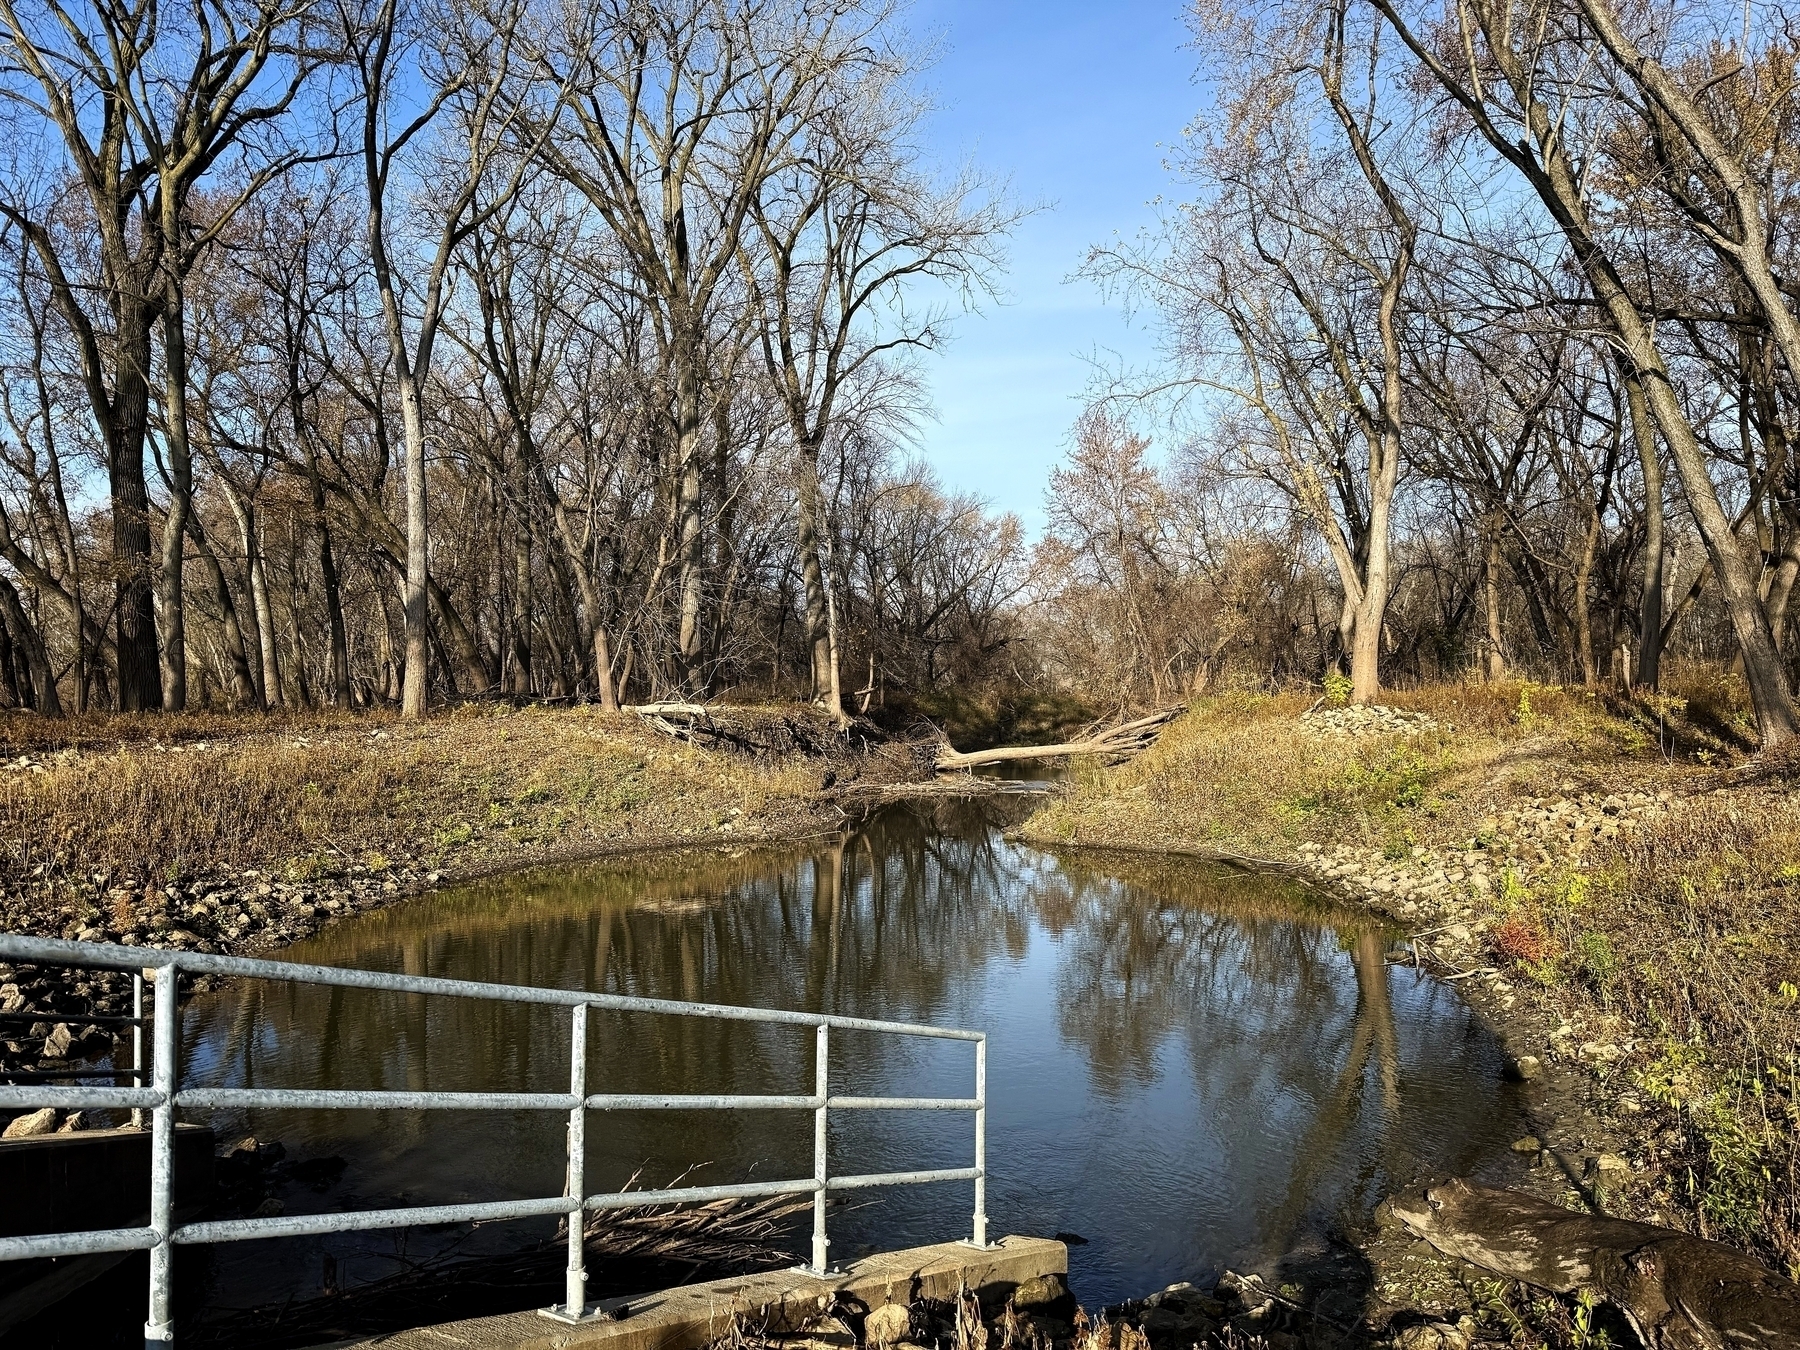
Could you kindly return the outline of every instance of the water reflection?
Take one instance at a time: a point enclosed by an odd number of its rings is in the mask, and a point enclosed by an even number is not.
[[[1386,935],[1326,910],[1292,887],[1193,862],[1063,861],[1007,842],[984,806],[940,803],[889,809],[842,838],[803,850],[599,865],[478,885],[344,923],[289,951],[293,959],[436,975],[984,1027],[990,1032],[990,1230],[1082,1233],[1094,1241],[1072,1253],[1080,1293],[1098,1303],[1228,1265],[1266,1267],[1372,1205],[1392,1182],[1425,1170],[1480,1171],[1523,1128],[1495,1046],[1447,988],[1385,963]],[[184,1080],[235,1085],[558,1091],[568,1078],[567,1014],[484,1002],[301,987],[248,986],[197,999],[184,1019]],[[551,1114],[253,1112],[218,1122],[310,1154],[342,1154],[351,1165],[337,1189],[286,1196],[290,1210],[554,1193],[561,1188],[562,1123]],[[812,1035],[803,1029],[609,1013],[592,1018],[588,1081],[604,1091],[807,1092],[812,1085]],[[659,1184],[695,1165],[715,1181],[810,1173],[810,1124],[790,1114],[613,1113],[590,1121],[589,1185]],[[327,1252],[346,1281],[387,1271],[373,1256],[398,1239],[365,1236],[221,1248],[212,1298],[238,1304],[314,1294]],[[973,1067],[967,1045],[836,1035],[832,1090],[858,1094],[968,1095]],[[833,1120],[833,1168],[856,1171],[967,1165],[972,1122],[922,1113],[848,1114]],[[967,1235],[967,1186],[899,1190],[833,1217],[834,1255]],[[531,1225],[494,1225],[478,1242],[516,1243]]]

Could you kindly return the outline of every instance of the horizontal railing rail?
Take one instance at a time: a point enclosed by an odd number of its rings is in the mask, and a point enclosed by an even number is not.
[[[827,1197],[834,1192],[900,1185],[973,1182],[972,1244],[985,1247],[986,1037],[983,1032],[914,1023],[453,979],[0,934],[0,958],[17,963],[132,971],[134,1015],[104,1018],[45,1013],[32,1020],[133,1026],[133,1068],[92,1070],[92,1077],[136,1076],[138,1087],[37,1083],[0,1084],[0,1108],[130,1109],[135,1125],[149,1112],[151,1135],[150,1216],[147,1226],[0,1238],[0,1261],[143,1250],[150,1253],[149,1310],[145,1346],[165,1350],[174,1340],[170,1303],[174,1246],[559,1215],[568,1221],[568,1252],[564,1301],[545,1313],[571,1322],[593,1317],[585,1294],[584,1215],[587,1211],[810,1194],[813,1199],[812,1272],[828,1271]],[[253,1109],[553,1111],[568,1113],[564,1193],[559,1196],[447,1205],[173,1223],[175,1113],[179,1110]],[[560,1007],[570,1011],[570,1090],[563,1092],[390,1091],[177,1086],[179,975],[211,975]],[[586,1115],[592,1111],[812,1111],[814,1118],[814,1175],[787,1180],[588,1194],[584,1182]],[[590,1009],[808,1027],[815,1032],[813,1092],[783,1095],[589,1092],[586,1084],[587,1018]],[[830,1034],[834,1029],[971,1042],[975,1050],[973,1097],[834,1096],[830,1092]],[[829,1167],[829,1116],[832,1111],[970,1111],[975,1122],[972,1167],[832,1176]],[[143,1016],[144,977],[154,980],[152,1016]],[[152,1051],[146,1071],[141,1030],[151,1026]],[[17,1078],[89,1071],[70,1069],[0,1075]]]

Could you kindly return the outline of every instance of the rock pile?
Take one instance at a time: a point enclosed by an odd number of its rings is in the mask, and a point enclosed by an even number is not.
[[[1062,1275],[1033,1278],[1018,1286],[1003,1307],[978,1301],[971,1292],[954,1299],[889,1303],[866,1311],[829,1300],[793,1330],[758,1335],[754,1328],[742,1328],[737,1343],[769,1350],[852,1350],[858,1346],[894,1350],[920,1350],[928,1346],[1012,1345],[1056,1350],[1211,1350],[1215,1347],[1263,1346],[1268,1350],[1299,1350],[1310,1315],[1294,1287],[1272,1290],[1256,1275],[1240,1276],[1228,1271],[1209,1288],[1182,1281],[1141,1299],[1106,1308],[1094,1319],[1078,1306]]]
[[[437,883],[442,878],[405,860],[380,867],[349,865],[336,874],[298,882],[258,870],[149,887],[110,885],[103,874],[87,878],[79,889],[61,883],[55,900],[28,892],[8,894],[0,905],[0,929],[44,933],[74,940],[211,953],[247,954],[288,943],[310,934],[334,917],[351,914]],[[0,964],[0,1069],[61,1067],[125,1048],[127,1033],[113,1034],[87,1019],[131,1012],[131,978],[125,973]]]
[[[1301,866],[1314,879],[1394,912],[1403,918],[1449,921],[1474,917],[1474,900],[1494,895],[1510,872],[1520,885],[1550,868],[1578,865],[1589,848],[1640,827],[1670,809],[1671,794],[1628,793],[1525,799],[1518,806],[1483,820],[1477,834],[1463,846],[1439,849],[1411,845],[1402,853],[1348,844],[1328,847],[1306,842],[1298,848]]]
[[[1438,730],[1441,725],[1425,713],[1367,704],[1314,708],[1301,716],[1301,724],[1318,735],[1349,737],[1384,735],[1416,735]]]

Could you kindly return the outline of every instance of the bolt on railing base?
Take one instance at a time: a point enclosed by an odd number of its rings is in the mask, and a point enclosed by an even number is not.
[[[820,1269],[811,1265],[802,1264],[791,1268],[793,1273],[819,1279],[833,1279],[841,1277],[846,1273],[841,1268],[831,1267]]]
[[[538,1314],[551,1320],[568,1325],[586,1325],[620,1320],[621,1310],[605,1308],[598,1304],[587,1304],[580,1316],[571,1316],[566,1307],[560,1304],[537,1309]]]

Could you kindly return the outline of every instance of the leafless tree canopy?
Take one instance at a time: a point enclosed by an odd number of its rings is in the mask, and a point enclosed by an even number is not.
[[[1016,212],[987,180],[925,158],[918,61],[893,0],[614,0],[562,7],[539,0],[0,0],[0,457],[0,701],[43,710],[398,703],[489,693],[617,703],[742,691],[817,698],[836,712],[948,681],[1038,682],[1123,706],[1170,702],[1221,678],[1345,680],[1359,700],[1396,681],[1516,675],[1655,688],[1668,655],[1728,661],[1746,678],[1765,744],[1800,733],[1790,602],[1800,571],[1800,287],[1798,21],[1777,6],[1553,0],[1196,0],[1189,13],[1204,102],[1174,158],[1182,189],[1156,231],[1088,258],[1089,276],[1159,325],[1156,368],[1105,372],[1050,484],[1042,538],[938,482],[907,449],[925,408],[915,361],[991,289]]]
[[[887,0],[826,6],[796,0],[703,0],[563,6],[527,0],[190,0],[168,3],[0,2],[0,256],[7,302],[0,309],[0,701],[43,711],[396,703],[416,714],[434,697],[486,694],[645,700],[746,688],[828,699],[870,698],[992,668],[1006,652],[1021,563],[1018,526],[941,486],[907,451],[922,406],[912,360],[941,343],[950,313],[985,293],[1016,214],[988,181],[921,156],[919,62]]]
[[[1800,471],[1789,451],[1800,372],[1795,18],[1778,7],[1586,0],[1197,0],[1189,14],[1209,99],[1176,156],[1187,198],[1145,239],[1092,254],[1089,274],[1158,321],[1164,348],[1155,370],[1110,372],[1051,492],[1052,530],[1040,550],[1046,656],[1065,670],[1106,669],[1124,703],[1194,688],[1232,667],[1272,679],[1345,670],[1354,698],[1372,698],[1384,681],[1509,674],[1656,687],[1665,651],[1727,661],[1745,674],[1765,745],[1796,734],[1790,600],[1800,565]]]

